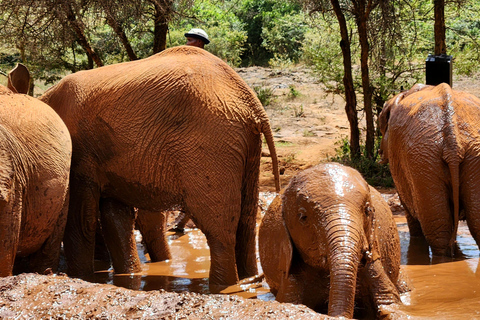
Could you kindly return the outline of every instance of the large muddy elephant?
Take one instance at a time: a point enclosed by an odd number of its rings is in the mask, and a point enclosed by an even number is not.
[[[217,292],[243,278],[257,274],[255,251],[255,222],[257,213],[259,172],[263,133],[272,157],[275,180],[279,190],[279,180],[276,153],[268,117],[256,95],[233,69],[220,59],[204,50],[190,46],[179,46],[164,51],[148,58],[75,73],[66,77],[39,98],[54,108],[70,129],[73,145],[70,206],[64,242],[69,274],[79,276],[93,273],[94,240],[97,218],[101,216],[102,226],[116,273],[139,271],[138,259],[130,258],[136,246],[131,237],[125,237],[122,229],[133,230],[133,208],[139,208],[138,212],[160,212],[177,206],[188,212],[194,222],[206,235],[211,254],[210,287],[212,292]]]
[[[263,219],[259,229],[259,256],[266,280],[278,301],[303,304],[317,311],[324,313],[328,310],[329,316],[353,317],[355,301],[361,310],[368,310],[373,318],[379,306],[400,303],[399,290],[405,291],[404,281],[400,281],[400,242],[395,222],[387,204],[376,190],[368,185],[359,172],[352,168],[335,163],[324,163],[303,171],[292,178],[288,186],[273,201]]]
[[[379,124],[383,137],[381,143],[382,161],[390,163],[390,169],[401,200],[406,210],[406,216],[411,236],[425,237],[435,256],[449,256],[453,254],[459,220],[466,219],[471,233],[478,245],[480,240],[480,144],[480,99],[470,94],[453,90],[447,83],[434,86],[416,85],[409,90],[399,94],[386,103],[379,117]]]
[[[48,268],[57,269],[63,234],[67,217],[68,195],[68,184],[72,146],[68,129],[58,115],[47,104],[24,94],[28,91],[30,77],[27,67],[20,64],[9,73],[7,87],[0,86],[0,276],[7,276],[13,273],[30,271],[43,272]]]

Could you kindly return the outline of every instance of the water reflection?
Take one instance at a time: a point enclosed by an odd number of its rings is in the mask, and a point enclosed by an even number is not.
[[[480,283],[479,250],[465,223],[460,222],[457,237],[458,249],[454,258],[439,260],[433,258],[427,244],[410,238],[406,221],[403,216],[396,216],[396,220],[401,242],[401,263],[403,269],[415,289],[401,298],[405,305],[400,307],[398,318],[413,319],[480,319]],[[143,266],[142,273],[127,275],[113,275],[112,270],[104,266],[98,266],[96,276],[96,282],[107,283],[135,290],[153,290],[162,289],[174,292],[181,292],[185,291],[208,294],[208,275],[210,263],[209,249],[204,236],[198,229],[186,229],[185,234],[169,232],[168,237],[173,259],[168,261],[152,263],[138,240],[138,247]],[[269,291],[268,285],[264,282],[254,281],[251,283],[245,283],[229,287],[222,293],[239,295],[245,298],[255,298],[265,300],[274,300],[274,296]],[[264,211],[274,198],[274,194],[263,194],[260,204]]]
[[[433,257],[430,249],[424,238],[410,238],[406,218],[403,216],[399,216],[395,218],[399,234],[401,245],[401,265],[428,265],[475,258],[479,258],[479,251],[475,241],[469,232],[468,227],[465,221],[460,221],[458,228],[457,241],[453,259],[449,258]]]

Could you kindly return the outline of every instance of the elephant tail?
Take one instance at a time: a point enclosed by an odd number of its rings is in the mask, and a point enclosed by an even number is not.
[[[280,192],[280,181],[278,165],[278,160],[276,150],[274,143],[273,135],[270,124],[268,119],[266,119],[266,120],[262,122],[262,133],[264,134],[270,154],[270,156],[272,160],[272,167],[275,183],[276,193]]]
[[[453,228],[452,237],[450,240],[449,245],[452,250],[455,241],[458,228],[459,220],[460,200],[459,198],[460,190],[459,165],[458,161],[454,163],[449,163],[449,169],[451,176],[452,187],[453,199],[454,208],[453,217]]]

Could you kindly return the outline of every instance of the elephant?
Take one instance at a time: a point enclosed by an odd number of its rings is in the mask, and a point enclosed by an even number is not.
[[[269,119],[255,93],[232,68],[223,61],[205,50],[190,46],[177,46],[144,59],[116,64],[70,74],[46,91],[40,98],[57,112],[66,124],[72,137],[73,149],[70,184],[71,194],[64,244],[69,275],[86,276],[93,274],[94,238],[97,220],[100,219],[116,273],[137,272],[140,267],[133,237],[122,233],[133,230],[135,216],[133,208],[138,208],[138,215],[144,212],[157,213],[178,207],[186,211],[200,230],[205,234],[211,253],[209,284],[211,292],[219,292],[240,279],[257,274],[255,249],[259,175],[263,133],[272,158],[272,169],[277,191],[280,187],[277,158]],[[165,225],[163,221],[155,221],[160,228]]]
[[[480,133],[480,100],[471,94],[454,90],[447,84],[443,83],[436,86],[417,84],[407,91],[402,92],[386,102],[379,116],[379,125],[382,135],[380,150],[383,163],[389,163],[391,173],[401,201],[406,211],[407,222],[411,237],[425,239],[432,251],[433,257],[448,257],[454,254],[459,220],[466,220],[471,233],[478,246],[480,239],[480,203]]]
[[[62,239],[67,218],[68,200],[68,186],[72,149],[72,145],[68,129],[54,110],[44,103],[26,94],[29,88],[30,77],[28,69],[22,64],[18,64],[9,74],[7,86],[0,86],[0,277],[9,276],[15,273],[26,272],[43,272],[48,269],[56,271],[58,267]]]
[[[259,227],[258,241],[260,262],[267,282],[277,301],[290,303],[303,304],[319,312],[326,313],[330,316],[341,316],[349,318],[354,317],[354,307],[361,307],[366,312],[374,312],[382,306],[400,304],[400,294],[408,290],[407,278],[400,276],[400,242],[396,225],[389,207],[378,191],[369,186],[358,171],[350,167],[337,163],[322,163],[296,174],[287,186],[271,203]]]

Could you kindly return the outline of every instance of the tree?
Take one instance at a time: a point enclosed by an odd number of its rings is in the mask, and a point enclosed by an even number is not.
[[[341,2],[338,0],[303,0],[310,12],[319,11],[326,14],[330,9],[335,13],[340,27],[341,39],[340,45],[342,50],[344,67],[344,81],[346,104],[346,111],[350,124],[351,130],[350,145],[352,158],[360,156],[360,142],[356,106],[357,104],[355,96],[352,73],[352,61],[349,34],[345,14],[349,14],[353,16],[356,24],[361,50],[360,58],[361,64],[363,98],[363,102],[367,128],[366,137],[366,157],[373,158],[375,130],[372,107],[372,90],[370,85],[369,62],[370,47],[368,37],[370,13],[383,1],[389,0],[354,0]]]
[[[445,0],[434,0],[434,21],[435,47],[434,49],[435,55],[446,54],[446,46],[445,25],[445,16],[444,12],[445,8]]]
[[[168,29],[168,24],[178,12],[174,10],[174,0],[89,0],[2,0],[0,8],[0,44],[9,51],[18,51],[18,61],[28,64],[34,79],[43,79],[48,83],[53,83],[60,78],[59,72],[66,70],[73,72],[83,69],[88,69],[126,60],[135,60],[165,49]],[[179,0],[176,5],[183,9],[191,5],[192,0]]]
[[[174,12],[173,9],[173,0],[150,0],[149,2],[153,5],[154,9],[154,34],[153,53],[157,53],[166,49],[167,43],[168,24],[171,19]]]
[[[346,104],[345,108],[350,127],[350,150],[352,159],[360,154],[360,135],[358,125],[358,117],[356,109],[357,104],[355,91],[353,82],[352,69],[352,61],[350,44],[350,40],[346,20],[338,0],[331,0],[332,6],[340,26],[341,38],[340,45],[343,57],[344,73],[343,81],[345,89],[345,96]]]

